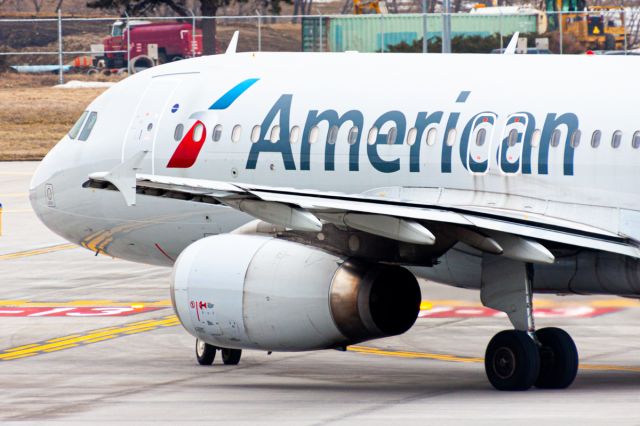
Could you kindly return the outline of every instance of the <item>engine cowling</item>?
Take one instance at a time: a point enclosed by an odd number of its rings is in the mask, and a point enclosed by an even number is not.
[[[413,325],[418,315],[421,298],[420,289],[415,277],[406,268],[380,264],[372,264],[337,256],[319,249],[293,242],[263,236],[226,234],[198,240],[185,249],[174,265],[171,293],[174,308],[184,327],[193,335],[213,345],[222,347],[288,351],[300,351],[340,347],[372,339],[405,333]]]

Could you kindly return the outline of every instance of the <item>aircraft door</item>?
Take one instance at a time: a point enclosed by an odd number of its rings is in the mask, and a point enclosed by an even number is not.
[[[529,120],[527,115],[522,113],[517,113],[508,117],[505,129],[500,144],[498,152],[498,162],[502,173],[509,174],[521,173],[521,159],[523,155],[523,147],[525,146],[528,129]]]
[[[154,173],[152,160],[154,147],[157,138],[159,134],[158,130],[164,117],[169,113],[171,107],[169,103],[175,90],[180,82],[180,79],[170,76],[160,76],[151,79],[137,106],[136,111],[132,119],[124,141],[123,150],[123,162],[142,150],[149,151],[141,166],[141,172],[146,173]]]
[[[465,128],[463,134],[463,144],[466,149],[461,149],[462,159],[463,163],[470,172],[478,174],[483,174],[487,172],[489,167],[489,159],[490,155],[493,130],[496,120],[496,114],[491,112],[484,112],[477,115],[471,119]],[[467,155],[463,155],[466,150]]]

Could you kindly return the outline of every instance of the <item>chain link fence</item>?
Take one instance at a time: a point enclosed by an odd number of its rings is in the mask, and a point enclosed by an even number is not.
[[[224,51],[234,31],[240,30],[239,51],[339,52],[344,51],[375,52],[413,52],[438,53],[443,50],[444,28],[451,28],[451,52],[499,53],[509,41],[513,33],[519,32],[523,39],[519,45],[521,53],[581,54],[589,50],[609,54],[637,54],[633,49],[638,45],[639,10],[628,8],[603,8],[582,12],[552,12],[530,11],[525,13],[405,14],[270,16],[263,15],[206,17],[194,14],[184,17],[69,17],[60,12],[54,17],[30,19],[22,18],[0,18],[0,67],[19,72],[55,72],[62,84],[66,72],[99,73],[125,73],[160,63],[202,55],[208,46],[214,46],[217,53]]]

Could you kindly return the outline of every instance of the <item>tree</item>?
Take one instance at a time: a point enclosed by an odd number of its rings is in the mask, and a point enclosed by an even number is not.
[[[185,5],[185,0],[89,0],[87,6],[91,8],[118,10],[121,14],[125,13],[130,16],[141,16],[152,12],[157,8],[163,5],[167,6],[180,16],[189,16],[189,11]],[[216,53],[216,19],[211,19],[216,16],[219,8],[227,6],[233,3],[245,3],[249,0],[200,0],[200,12],[202,16],[207,18],[202,21],[201,25],[203,37],[203,54],[208,55]],[[261,0],[262,4],[269,7],[270,13],[280,14],[280,1],[291,4],[292,0]]]

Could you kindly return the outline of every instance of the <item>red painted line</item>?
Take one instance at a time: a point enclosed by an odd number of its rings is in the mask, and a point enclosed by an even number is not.
[[[420,311],[419,318],[462,318],[505,317],[507,314],[485,307],[464,307],[434,306],[432,309]],[[589,318],[596,317],[610,313],[621,311],[621,308],[613,307],[572,306],[574,307],[549,308],[540,308],[534,309],[534,315],[538,318]]]
[[[138,308],[130,307],[58,307],[54,306],[46,307],[18,307],[0,306],[0,317],[97,317],[101,316],[105,317],[122,316],[129,316],[145,312],[149,312],[157,310],[162,308],[156,307],[142,307]]]
[[[175,262],[175,260],[164,251],[158,243],[155,243],[156,248],[166,257],[173,262]]]

